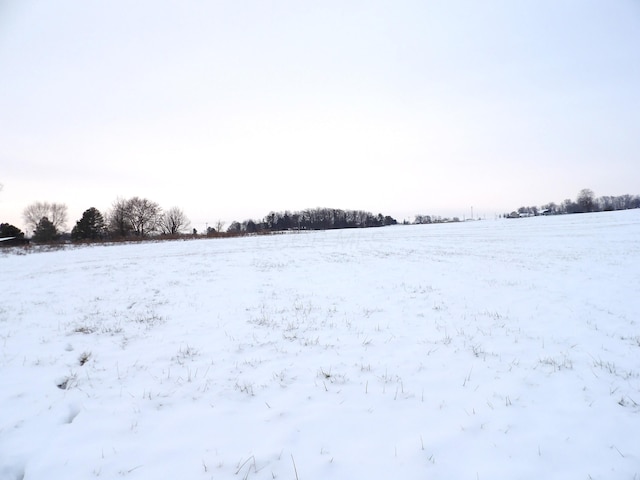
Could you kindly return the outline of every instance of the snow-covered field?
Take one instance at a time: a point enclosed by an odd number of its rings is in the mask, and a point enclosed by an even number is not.
[[[0,479],[180,478],[197,479],[571,479],[640,479],[640,210],[582,215],[278,235],[230,239],[83,247],[24,255],[0,251]]]

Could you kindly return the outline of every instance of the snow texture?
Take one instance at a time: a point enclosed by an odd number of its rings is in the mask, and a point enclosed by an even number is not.
[[[640,210],[629,211],[551,217],[287,234],[226,239],[79,247],[44,252],[4,249],[0,253],[0,480],[93,478],[286,479],[638,479],[640,471]]]

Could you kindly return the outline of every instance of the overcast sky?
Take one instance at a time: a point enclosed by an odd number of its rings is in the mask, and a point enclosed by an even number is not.
[[[24,228],[21,211],[36,200],[68,204],[70,229],[89,206],[106,211],[117,197],[145,196],[165,208],[180,206],[198,229],[219,220],[260,219],[270,211],[325,207],[368,210],[411,220],[415,214],[469,215],[471,209],[487,218],[523,206],[575,198],[579,190],[588,186],[598,195],[640,194],[640,0],[625,0],[257,1],[0,0],[0,184],[0,220]]]

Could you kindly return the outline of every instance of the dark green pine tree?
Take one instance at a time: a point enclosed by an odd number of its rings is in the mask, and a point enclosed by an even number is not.
[[[24,234],[21,230],[13,225],[6,223],[2,223],[0,226],[0,238],[6,237],[10,237],[23,238]]]
[[[58,233],[56,228],[52,222],[45,216],[38,223],[33,236],[33,241],[39,243],[44,243],[53,241],[58,238]]]
[[[76,222],[76,224],[72,230],[71,235],[73,240],[94,240],[103,238],[106,230],[104,219],[101,213],[96,208],[92,207],[84,212],[81,219]]]

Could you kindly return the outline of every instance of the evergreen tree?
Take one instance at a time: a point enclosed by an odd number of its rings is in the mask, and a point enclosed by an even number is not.
[[[240,223],[236,221],[233,221],[226,231],[229,233],[239,233],[242,231],[242,227]]]
[[[24,238],[24,233],[18,228],[13,225],[6,223],[2,223],[0,226],[0,238],[9,237]]]
[[[106,229],[104,218],[97,208],[91,207],[84,212],[81,219],[77,221],[75,226],[72,230],[71,235],[73,240],[96,240],[104,237]]]
[[[33,237],[33,241],[40,243],[44,243],[53,241],[58,238],[58,232],[54,224],[45,216],[41,218],[36,227]]]

